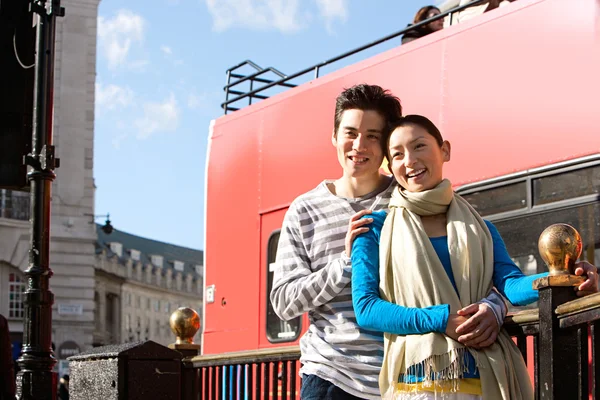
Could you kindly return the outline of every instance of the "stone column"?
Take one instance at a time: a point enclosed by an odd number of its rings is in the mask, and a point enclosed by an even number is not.
[[[120,331],[121,313],[121,297],[113,293],[113,305],[112,303],[113,308],[112,313],[113,311],[113,331],[111,332],[112,338],[112,343],[121,343],[120,335],[121,329]]]
[[[97,289],[98,293],[98,304],[96,305],[99,309],[98,315],[99,319],[97,326],[98,326],[102,344],[106,344],[106,290],[104,284],[99,284]]]

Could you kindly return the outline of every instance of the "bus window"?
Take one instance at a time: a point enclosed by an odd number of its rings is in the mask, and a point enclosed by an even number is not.
[[[600,203],[596,202],[595,204],[590,204],[551,210],[539,213],[530,213],[507,220],[494,222],[504,240],[509,253],[519,263],[522,270],[527,274],[532,274],[547,271],[538,251],[538,241],[540,233],[548,226],[555,223],[566,223],[576,228],[582,237],[583,247],[581,258],[595,265],[597,261],[596,253],[600,247]],[[528,259],[528,263],[523,262]]]
[[[278,243],[280,235],[280,231],[274,231],[271,235],[268,241],[267,256],[267,276],[266,295],[267,299],[266,328],[267,339],[272,343],[289,342],[296,340],[300,333],[301,329],[301,317],[295,318],[289,321],[285,321],[279,318],[275,313],[269,298],[273,283],[275,263]]]
[[[525,181],[473,192],[462,196],[483,216],[527,208],[527,187]]]
[[[583,250],[580,258],[596,265],[600,262],[600,189],[600,164],[596,161],[578,167],[574,164],[557,170],[549,165],[547,170],[520,177],[516,184],[514,178],[503,185],[496,180],[493,184],[466,188],[462,196],[497,227],[505,243],[510,256],[523,272],[529,275],[544,272],[548,270],[538,252],[538,242],[540,234],[550,225],[557,223],[565,223],[573,226],[579,231],[583,244]],[[526,308],[537,306],[533,304]]]
[[[547,204],[553,202],[581,197],[587,195],[600,193],[600,166],[594,166],[542,177],[533,179],[533,205]]]

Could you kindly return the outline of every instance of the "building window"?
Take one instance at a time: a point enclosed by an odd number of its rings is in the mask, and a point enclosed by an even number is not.
[[[110,246],[111,251],[119,257],[122,257],[122,253],[123,247],[121,243],[117,242],[112,242],[111,241]]]
[[[296,340],[301,330],[301,317],[295,318],[289,321],[285,321],[279,318],[274,311],[269,296],[272,288],[274,276],[274,268],[278,243],[280,235],[280,231],[276,231],[269,237],[267,252],[267,284],[266,288],[267,306],[266,331],[267,339],[271,342],[287,342]]]
[[[183,271],[184,267],[184,263],[180,261],[174,261],[174,269],[178,271]]]
[[[154,266],[163,268],[162,267],[163,265],[163,256],[157,255],[152,255],[151,258],[151,262]]]
[[[203,266],[201,265],[195,265],[195,270],[196,274],[200,275],[202,274],[202,270]]]
[[[130,252],[130,256],[133,261],[139,261],[140,259],[140,251],[133,249],[131,249]]]
[[[131,306],[132,304],[132,297],[131,293],[126,293],[126,304],[127,306]]]
[[[14,191],[4,189],[0,189],[0,217],[28,221],[30,214],[30,194],[26,192]]]
[[[164,311],[165,313],[169,313],[170,311],[170,304],[167,300],[164,304]]]
[[[25,284],[21,276],[15,273],[9,273],[9,286],[8,290],[9,294],[9,313],[8,311],[9,318],[23,318],[24,314],[23,293],[25,289]]]
[[[126,314],[125,317],[125,329],[128,333],[131,329],[131,318],[129,314]]]
[[[157,299],[153,300],[154,307],[154,311],[157,312],[161,311],[160,310],[160,305],[159,300],[155,300]]]

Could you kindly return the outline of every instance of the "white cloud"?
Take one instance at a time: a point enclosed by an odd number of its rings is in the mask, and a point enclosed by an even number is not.
[[[137,135],[138,139],[145,139],[155,132],[164,131],[172,131],[176,130],[179,124],[180,112],[177,102],[173,93],[171,93],[170,96],[161,103],[152,102],[148,102],[143,105],[143,116],[134,121],[134,125],[138,131]]]
[[[163,45],[161,47],[160,45],[160,50],[167,55],[171,55],[172,53],[172,49],[170,47]]]
[[[204,104],[204,98],[195,94],[189,94],[188,96],[188,100],[187,104],[189,108],[193,110],[198,109]]]
[[[101,53],[107,59],[109,68],[114,69],[126,63],[133,44],[143,42],[146,22],[141,16],[128,10],[119,10],[113,18],[98,17],[98,42]]]
[[[326,27],[329,33],[333,33],[333,21],[337,19],[343,22],[347,21],[348,15],[347,4],[347,0],[315,0],[321,16],[325,21]]]
[[[299,0],[205,0],[209,11],[213,18],[213,29],[217,31],[224,31],[233,26],[261,30],[265,30],[274,29],[283,32],[293,32],[299,30],[303,25],[302,21],[303,17],[300,13],[299,6]]]
[[[95,103],[98,110],[112,110],[116,108],[123,108],[128,106],[132,103],[135,96],[133,91],[128,87],[123,87],[112,84],[104,85],[101,83],[95,83]]]
[[[121,146],[121,144],[129,135],[126,133],[122,133],[113,137],[112,141],[111,141],[113,148],[117,149],[115,150],[120,150]]]

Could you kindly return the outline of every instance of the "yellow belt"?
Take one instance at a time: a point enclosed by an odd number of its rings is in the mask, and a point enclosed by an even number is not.
[[[403,393],[412,393],[420,391],[435,392],[443,392],[447,393],[452,392],[476,395],[482,395],[480,379],[476,378],[466,378],[458,380],[458,386],[453,385],[457,382],[445,381],[433,381],[435,382],[425,384],[421,382],[415,383],[398,383],[396,387],[396,391]]]

